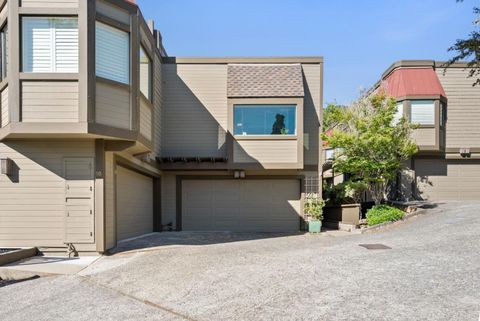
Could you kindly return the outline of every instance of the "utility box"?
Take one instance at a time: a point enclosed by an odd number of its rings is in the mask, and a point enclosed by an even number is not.
[[[3,159],[0,159],[0,174],[9,176],[13,175],[13,162],[11,159],[7,158]]]

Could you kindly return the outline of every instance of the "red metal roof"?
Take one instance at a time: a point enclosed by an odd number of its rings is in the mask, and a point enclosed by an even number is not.
[[[390,73],[380,85],[380,89],[385,90],[386,94],[396,98],[408,96],[433,96],[440,95],[446,97],[445,92],[435,72],[432,68],[399,68]]]

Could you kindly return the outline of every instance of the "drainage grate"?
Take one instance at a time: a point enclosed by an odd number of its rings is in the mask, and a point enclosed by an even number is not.
[[[391,249],[391,247],[389,247],[383,244],[359,244],[359,246],[363,247],[369,250],[376,250]]]
[[[0,248],[0,254],[2,254],[14,251],[20,250],[20,248]]]

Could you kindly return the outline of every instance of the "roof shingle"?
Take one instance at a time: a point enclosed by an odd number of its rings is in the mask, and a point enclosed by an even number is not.
[[[228,97],[303,97],[304,93],[302,69],[300,64],[228,64]]]

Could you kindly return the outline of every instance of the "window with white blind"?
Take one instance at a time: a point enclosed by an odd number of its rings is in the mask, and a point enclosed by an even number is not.
[[[400,102],[396,104],[396,112],[394,116],[393,123],[394,125],[398,124],[403,116],[403,102]]]
[[[78,58],[79,54],[78,39],[78,22],[77,18],[57,17],[23,17],[22,21],[23,39],[22,37],[23,63],[23,72],[45,72],[74,73],[78,72]]]
[[[129,84],[130,78],[130,74],[129,70],[130,66],[130,54],[129,33],[123,31],[103,23],[96,21],[96,75],[108,79],[126,84]]]
[[[411,123],[423,125],[435,125],[435,105],[433,100],[411,100]]]
[[[151,100],[150,94],[151,90],[151,61],[149,57],[145,52],[145,51],[141,45],[140,47],[139,57],[140,59],[140,90],[142,93],[147,99]]]

